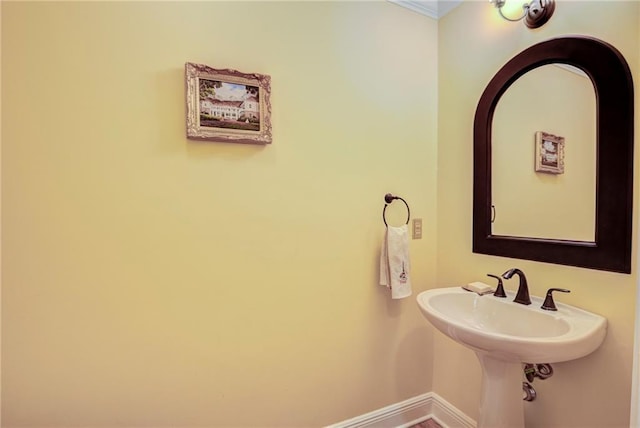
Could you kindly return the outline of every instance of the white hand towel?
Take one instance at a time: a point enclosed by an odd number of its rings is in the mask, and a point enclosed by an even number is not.
[[[409,241],[408,234],[408,226],[405,225],[397,227],[390,226],[386,229],[381,250],[380,267],[380,285],[384,285],[391,289],[392,299],[399,299],[410,296],[412,293],[410,275]]]

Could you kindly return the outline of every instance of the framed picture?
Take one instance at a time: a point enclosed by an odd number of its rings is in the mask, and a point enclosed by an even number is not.
[[[192,139],[227,142],[258,144],[270,144],[272,140],[270,94],[270,77],[266,75],[244,73],[229,69],[215,69],[205,65],[190,63],[185,63],[187,116],[186,121],[186,137]]]
[[[536,132],[535,151],[535,171],[540,172],[556,174],[564,174],[564,137],[558,136],[542,131]]]

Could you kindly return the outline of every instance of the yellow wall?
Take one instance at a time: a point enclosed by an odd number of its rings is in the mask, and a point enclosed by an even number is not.
[[[433,389],[474,418],[479,398],[479,366],[474,355],[433,330],[418,313],[413,298],[391,302],[376,280],[383,194],[393,191],[409,201],[414,217],[423,217],[425,239],[411,242],[414,294],[425,288],[457,285],[517,266],[528,272],[532,293],[540,296],[550,286],[566,286],[574,291],[561,300],[602,314],[609,319],[609,333],[601,350],[581,360],[555,365],[555,377],[535,384],[539,400],[527,404],[527,423],[533,427],[628,426],[636,275],[627,275],[471,254],[472,119],[479,96],[494,72],[519,50],[550,37],[572,33],[589,34],[613,43],[628,58],[638,85],[638,30],[638,5],[634,2],[558,2],[555,16],[539,31],[502,21],[486,2],[467,2],[437,23],[387,2],[195,2],[3,3],[2,8],[2,418],[5,426],[265,426],[317,426],[345,419]],[[274,145],[264,147],[185,140],[183,63],[188,61],[272,75]],[[388,211],[394,221],[404,218],[403,208],[393,204]]]
[[[622,52],[631,66],[637,88],[640,81],[638,74],[638,2],[557,2],[555,14],[545,26],[536,30],[529,30],[521,23],[514,24],[501,19],[495,10],[486,3],[469,1],[463,4],[439,22],[439,66],[438,193],[438,286],[450,286],[484,278],[487,273],[499,274],[512,267],[518,267],[527,272],[531,293],[542,296],[548,287],[569,287],[573,293],[559,297],[563,301],[599,313],[608,318],[609,324],[608,334],[602,347],[590,356],[571,362],[556,364],[554,377],[533,383],[539,395],[535,402],[525,404],[528,427],[628,427],[637,276],[635,263],[632,276],[471,253],[472,219],[472,132],[475,107],[485,86],[497,70],[510,58],[526,47],[552,37],[568,34],[588,34],[610,42]],[[473,353],[436,332],[434,336],[434,390],[472,417],[477,418],[479,401],[480,369]],[[514,289],[518,286],[511,281],[506,283],[507,288]],[[526,198],[519,197],[519,202],[526,204]]]
[[[387,2],[21,2],[2,2],[2,375],[3,423],[8,426],[319,426],[351,417],[432,390],[432,335],[413,298],[393,302],[377,283],[378,249],[383,231],[383,194],[393,192],[408,200],[414,216],[424,218],[424,239],[411,242],[414,294],[436,284],[437,22]],[[183,65],[186,61],[271,75],[273,144],[268,147],[186,141]],[[391,222],[403,218],[404,210],[396,204],[388,209]]]

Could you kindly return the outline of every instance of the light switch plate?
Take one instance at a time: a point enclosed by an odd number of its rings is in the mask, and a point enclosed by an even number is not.
[[[421,239],[422,237],[422,219],[420,218],[416,218],[412,220],[412,238],[415,239]]]

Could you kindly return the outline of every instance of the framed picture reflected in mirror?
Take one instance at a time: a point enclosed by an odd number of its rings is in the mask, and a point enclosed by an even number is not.
[[[535,171],[539,172],[555,174],[564,174],[564,149],[565,141],[564,137],[555,135],[542,131],[538,131],[535,135]]]

